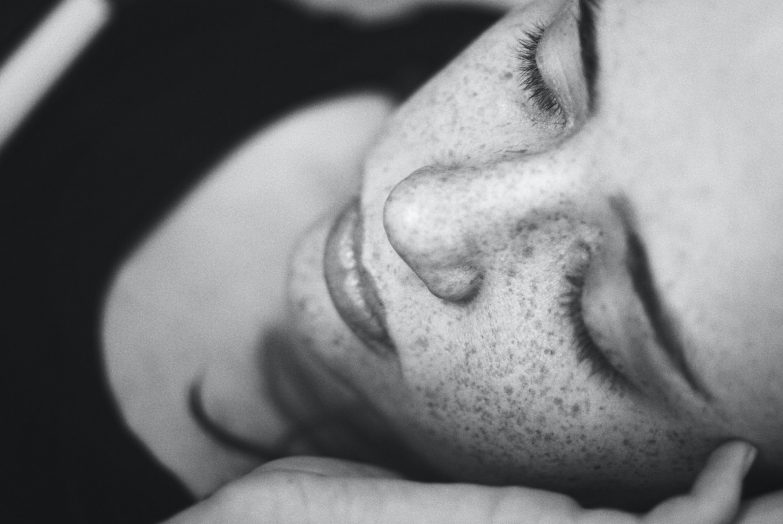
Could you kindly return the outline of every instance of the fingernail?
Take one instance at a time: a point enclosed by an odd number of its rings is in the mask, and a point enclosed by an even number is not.
[[[757,455],[757,451],[755,447],[749,444],[745,443],[745,448],[743,460],[743,476],[748,472],[752,465]]]

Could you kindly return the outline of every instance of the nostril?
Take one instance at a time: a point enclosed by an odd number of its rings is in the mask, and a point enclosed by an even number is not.
[[[582,169],[563,168],[564,159],[545,153],[470,165],[429,165],[416,170],[401,180],[391,190],[384,203],[383,223],[388,240],[394,250],[434,296],[453,302],[463,302],[474,297],[491,280],[484,275],[501,260],[518,260],[531,254],[518,240],[517,224],[523,220],[530,220],[537,224],[575,215],[584,216],[584,206],[573,206],[574,201],[585,202],[593,192],[586,190]]]
[[[481,286],[483,279],[483,273],[477,268],[471,265],[460,267],[440,270],[437,274],[426,280],[422,279],[431,293],[440,299],[455,303],[459,302],[466,303],[471,301],[477,294]]]

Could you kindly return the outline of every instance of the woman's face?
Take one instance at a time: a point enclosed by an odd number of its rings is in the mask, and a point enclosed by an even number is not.
[[[783,468],[783,235],[783,146],[783,8],[779,2],[608,0],[595,3],[593,53],[586,2],[571,0],[524,1],[401,107],[366,160],[359,202],[335,219],[316,227],[302,243],[294,259],[291,287],[293,308],[304,351],[382,417],[431,465],[455,478],[497,483],[519,483],[571,491],[589,498],[605,491],[642,490],[651,495],[683,487],[716,443],[736,436],[760,446],[762,463]]]

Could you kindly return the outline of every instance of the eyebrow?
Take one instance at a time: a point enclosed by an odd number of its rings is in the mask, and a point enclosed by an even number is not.
[[[596,86],[599,69],[599,56],[597,52],[596,35],[596,16],[600,6],[600,0],[579,0],[579,10],[578,29],[580,44],[582,65],[587,84],[589,109],[592,113],[596,102]]]
[[[627,250],[626,257],[626,266],[630,275],[634,291],[638,297],[651,323],[656,341],[691,388],[695,392],[708,401],[713,396],[704,385],[703,381],[696,375],[688,360],[678,323],[662,300],[654,284],[646,249],[634,227],[634,222],[629,203],[624,199],[614,197],[612,201],[612,206],[625,228]]]

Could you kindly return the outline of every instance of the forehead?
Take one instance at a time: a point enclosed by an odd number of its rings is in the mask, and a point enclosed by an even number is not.
[[[601,130],[597,160],[618,191],[627,192],[654,244],[659,241],[662,261],[671,258],[670,278],[692,266],[706,275],[714,269],[727,282],[740,275],[747,283],[749,267],[759,269],[755,278],[766,278],[769,284],[780,279],[780,270],[768,263],[781,261],[783,238],[778,229],[783,221],[783,78],[783,9],[758,9],[759,2],[685,2],[659,1],[606,1],[599,27],[599,52],[602,63],[599,114],[594,125]]]
[[[734,380],[714,357],[719,356],[726,365],[743,365],[749,382],[768,374],[771,380],[783,374],[783,233],[783,40],[783,10],[777,2],[706,2],[606,0],[603,4],[598,28],[601,63],[598,112],[592,125],[596,131],[595,163],[613,190],[626,194],[637,212],[640,231],[648,247],[652,268],[659,286],[689,336],[693,358],[713,381]]]
[[[632,85],[639,94],[657,91],[666,93],[668,110],[664,114],[686,112],[682,117],[689,117],[690,124],[716,128],[711,120],[727,116],[739,126],[762,119],[781,130],[779,120],[770,117],[770,109],[779,112],[783,104],[779,95],[783,82],[783,69],[779,66],[783,57],[783,3],[754,1],[744,2],[717,0],[706,2],[681,2],[669,0],[605,0],[602,5],[599,29],[602,65],[605,70],[606,88],[626,89]],[[704,111],[709,106],[713,111]]]

